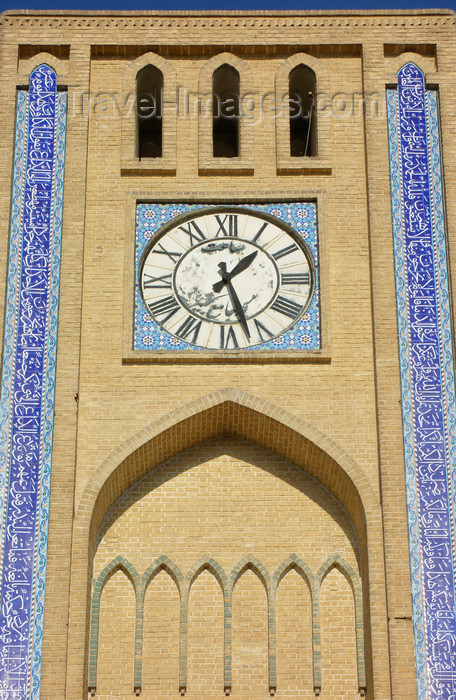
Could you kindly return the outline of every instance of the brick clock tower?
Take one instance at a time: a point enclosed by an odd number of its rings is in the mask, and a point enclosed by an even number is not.
[[[456,693],[455,535],[456,435],[450,264],[456,255],[455,14],[444,9],[408,12],[138,13],[8,11],[1,16],[1,171],[2,375],[0,409],[0,697],[4,700],[65,700],[129,698],[315,698],[327,700],[454,700]]]

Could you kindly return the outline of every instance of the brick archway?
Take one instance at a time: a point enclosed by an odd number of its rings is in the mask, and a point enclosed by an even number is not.
[[[73,535],[68,667],[66,697],[76,700],[85,697],[87,686],[87,653],[89,612],[93,554],[98,530],[107,512],[124,491],[149,472],[182,451],[218,435],[232,435],[252,442],[287,460],[321,483],[346,509],[357,531],[361,547],[362,576],[366,587],[365,593],[368,648],[368,675],[371,679],[371,693],[386,698],[390,697],[388,652],[387,623],[380,504],[365,474],[358,464],[334,442],[311,425],[270,403],[237,389],[225,388],[185,405],[145,428],[116,449],[94,472],[76,507]]]

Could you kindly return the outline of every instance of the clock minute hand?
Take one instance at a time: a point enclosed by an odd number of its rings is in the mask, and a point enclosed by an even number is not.
[[[226,284],[233,307],[239,320],[240,324],[244,331],[248,339],[250,339],[250,334],[244,312],[242,306],[235,290],[230,280],[227,280]]]

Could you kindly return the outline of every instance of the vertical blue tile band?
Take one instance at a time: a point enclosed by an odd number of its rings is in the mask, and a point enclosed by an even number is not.
[[[58,311],[66,115],[66,93],[57,91],[57,75],[47,65],[40,65],[31,73],[29,90],[18,91],[11,217],[0,408],[1,607],[0,613],[0,700],[21,700],[39,698],[50,485]]]
[[[387,90],[392,206],[404,443],[415,644],[419,700],[454,700],[456,696],[456,649],[455,560],[456,428],[454,375],[441,171],[437,99],[436,93],[425,89],[424,75],[414,64],[408,63],[398,73],[398,90]]]

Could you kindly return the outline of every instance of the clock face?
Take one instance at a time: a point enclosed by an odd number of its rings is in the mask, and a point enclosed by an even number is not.
[[[151,240],[141,260],[139,281],[144,303],[155,322],[178,339],[192,345],[212,350],[240,350],[264,343],[280,335],[298,321],[305,312],[310,302],[314,284],[314,270],[311,252],[298,234],[274,217],[245,209],[224,207],[189,213],[170,222]]]

